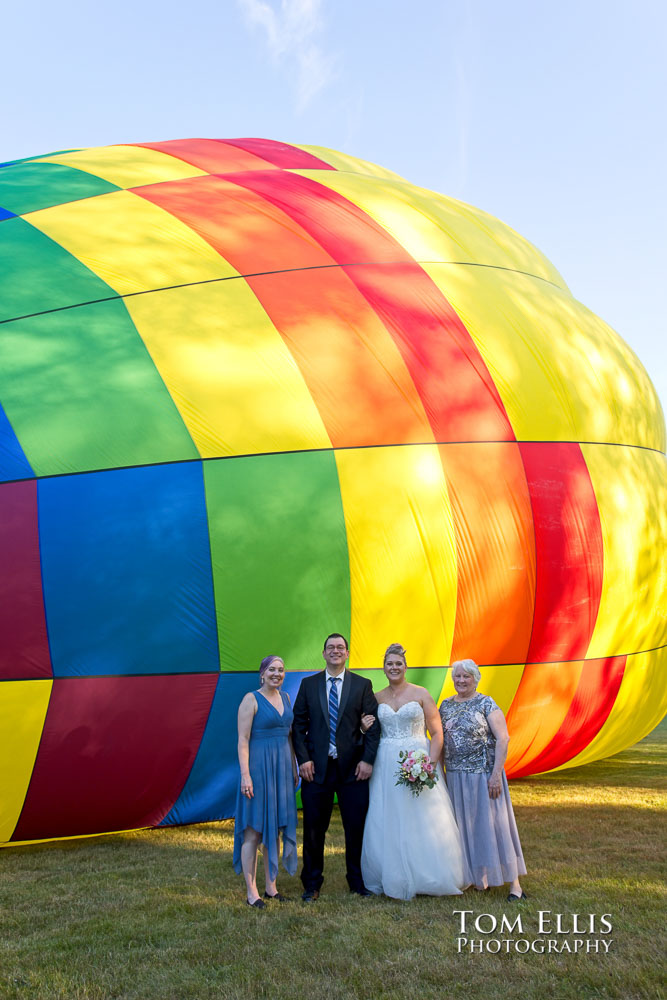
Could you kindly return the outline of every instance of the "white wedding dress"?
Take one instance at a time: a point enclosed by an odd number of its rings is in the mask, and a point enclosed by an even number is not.
[[[408,701],[396,711],[384,703],[378,705],[378,718],[381,728],[381,738],[369,785],[370,802],[364,832],[361,866],[365,885],[371,892],[408,900],[417,894],[434,895],[457,895],[465,888],[464,863],[460,837],[441,768],[438,766],[439,780],[432,789],[425,788],[417,797],[406,786],[395,784],[399,750],[429,750],[423,710],[417,701]]]

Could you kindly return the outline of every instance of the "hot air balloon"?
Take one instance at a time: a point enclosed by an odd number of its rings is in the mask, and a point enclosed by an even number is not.
[[[321,666],[321,642],[331,630],[350,636],[350,667],[377,676],[386,644],[399,640],[409,649],[410,677],[441,698],[451,693],[447,664],[472,656],[482,667],[482,685],[506,713],[512,738],[507,774],[521,775],[595,760],[628,746],[651,730],[665,713],[667,480],[664,418],[648,375],[621,338],[573,297],[557,270],[533,245],[490,215],[340,152],[258,139],[194,139],[64,151],[5,164],[0,171],[0,487],[2,550],[0,565],[0,843],[15,843],[222,818],[233,812],[237,777],[235,717],[242,694],[256,686],[256,667],[267,652],[284,656],[292,696],[303,676]]]

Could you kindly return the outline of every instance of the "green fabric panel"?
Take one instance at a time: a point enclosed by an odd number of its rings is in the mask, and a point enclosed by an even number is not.
[[[314,670],[323,667],[321,652],[325,636],[335,630],[349,635],[351,610],[347,539],[335,459],[332,452],[305,452],[205,461],[204,465],[221,664],[221,670],[256,670],[262,658],[272,653],[283,656],[288,670]]]
[[[18,215],[52,206],[119,190],[118,186],[87,172],[71,167],[59,164],[26,162],[9,166],[0,171],[0,206]]]
[[[0,324],[0,400],[27,457],[38,476],[198,458],[198,452],[121,299],[113,300]]]
[[[11,218],[4,221],[0,229],[0,321],[60,308],[102,298],[117,297],[113,290],[67,251],[21,218]]]

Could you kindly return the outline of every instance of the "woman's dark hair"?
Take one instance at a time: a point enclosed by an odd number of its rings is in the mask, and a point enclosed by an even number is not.
[[[348,641],[345,636],[339,633],[333,633],[328,635],[324,642],[323,650],[326,650],[327,643],[330,639],[339,638],[343,640],[345,644],[346,650],[350,651],[349,650],[349,646]]]

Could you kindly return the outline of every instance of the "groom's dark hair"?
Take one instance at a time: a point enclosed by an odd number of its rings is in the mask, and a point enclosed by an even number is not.
[[[323,651],[326,650],[327,643],[330,639],[334,638],[338,638],[343,639],[347,651],[349,651],[349,646],[348,641],[345,636],[339,633],[333,633],[328,635],[324,642]]]

